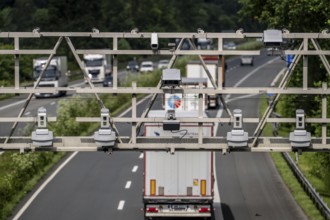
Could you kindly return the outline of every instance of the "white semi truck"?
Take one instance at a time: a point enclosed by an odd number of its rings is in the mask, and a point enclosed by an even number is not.
[[[84,64],[86,73],[87,73],[92,83],[101,83],[105,80],[106,76],[111,74],[111,56],[109,55],[95,54],[85,54],[83,57]],[[87,79],[85,79],[86,84],[87,83]]]
[[[144,193],[143,198],[145,219],[154,219],[164,217],[188,217],[189,219],[193,217],[202,217],[206,219],[213,219],[213,188],[214,184],[213,167],[213,152],[209,151],[176,151],[173,155],[169,152],[157,151],[145,151],[144,156]],[[145,136],[157,136],[173,138],[181,138],[198,137],[198,123],[181,123],[180,131],[170,132],[172,131],[164,131],[162,124],[145,123]],[[197,117],[197,111],[177,111],[175,116],[179,119],[182,117]],[[203,123],[203,137],[209,137],[213,136],[213,124],[207,124]],[[158,110],[148,112],[148,117],[164,117],[166,111]]]
[[[39,83],[38,87],[66,87],[68,86],[68,82],[67,57],[65,56],[59,56],[57,57],[53,57],[48,67],[44,73]],[[33,75],[35,80],[34,85],[35,85],[40,75],[45,68],[48,58],[44,57],[42,58],[33,59]],[[43,97],[52,97],[64,95],[66,94],[66,91],[57,91],[59,92],[51,93],[35,93],[36,98]]]
[[[213,88],[212,84],[209,78],[200,61],[191,61],[187,63],[186,68],[187,78],[207,78],[207,87],[209,88]],[[204,59],[206,66],[210,73],[214,81],[217,82],[218,76],[222,75],[223,84],[224,86],[225,78],[225,71],[222,71],[222,65],[221,60],[218,59],[218,57],[206,57],[208,58]],[[219,104],[219,99],[217,94],[208,94],[206,98],[207,107],[210,108],[214,108],[218,106]],[[218,72],[220,69],[221,73],[219,74]],[[226,69],[226,65],[224,65],[225,70]]]

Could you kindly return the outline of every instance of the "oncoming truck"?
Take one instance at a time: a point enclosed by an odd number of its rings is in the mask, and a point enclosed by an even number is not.
[[[86,74],[87,72],[88,76],[92,83],[101,83],[105,80],[106,76],[107,75],[111,74],[111,57],[110,55],[96,54],[84,54],[83,58]],[[86,84],[87,83],[87,79],[85,79]]]
[[[68,75],[67,64],[67,57],[65,56],[60,56],[56,57],[53,57],[49,65],[45,71],[38,85],[38,87],[67,87],[68,85],[68,78],[67,73]],[[33,76],[35,81],[34,84],[35,85],[40,75],[45,68],[48,58],[44,57],[42,58],[33,59]],[[59,92],[51,93],[35,93],[36,98],[43,97],[52,97],[64,95],[66,94],[66,91],[57,91]]]
[[[213,169],[213,152],[209,151],[176,151],[173,155],[169,152],[159,151],[145,151],[144,156],[144,193],[143,198],[145,219],[152,219],[164,217],[202,217],[206,219],[213,219],[213,186],[214,182]],[[145,136],[153,136],[170,137],[179,139],[181,138],[198,137],[198,123],[181,123],[180,131],[170,132],[172,131],[164,131],[162,124],[145,123]],[[213,123],[203,124],[203,125],[203,137],[209,137],[213,136]],[[176,113],[176,118],[185,117],[197,117],[197,111],[182,111]],[[149,111],[148,117],[163,117],[166,112],[162,110]]]

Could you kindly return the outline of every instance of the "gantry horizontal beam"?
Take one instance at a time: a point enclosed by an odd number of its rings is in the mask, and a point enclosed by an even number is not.
[[[139,87],[135,88],[127,87],[117,87],[116,89],[107,87],[96,87],[92,88],[74,87],[41,87],[33,89],[32,87],[21,87],[17,88],[11,87],[0,87],[0,93],[5,94],[15,94],[19,93],[23,94],[28,93],[56,93],[59,91],[69,91],[82,94],[90,94],[94,93],[107,94],[148,94],[152,93],[163,94],[167,93],[200,94],[246,94],[266,94],[270,96],[276,94],[295,94],[308,95],[306,94],[315,95],[330,95],[330,89],[314,88],[309,88],[305,89],[301,88],[287,88],[285,89],[269,87],[226,87],[221,89],[207,88],[163,88],[159,89],[154,87]]]
[[[105,49],[97,50],[93,49],[91,50],[76,50],[77,54],[102,54],[123,55],[169,55],[167,56],[174,55],[260,55],[260,51],[258,50],[204,50],[173,50],[173,51],[169,49],[167,50],[103,50]]]
[[[94,32],[40,32],[36,31],[34,32],[0,32],[0,38],[29,38],[52,37],[82,37],[105,38],[151,38],[151,34],[154,32],[138,32],[134,33],[130,32]],[[188,32],[158,32],[157,34],[159,38],[214,38],[246,38],[244,37],[253,38],[259,38],[263,36],[263,33],[252,33],[246,32],[230,33],[208,32],[202,33],[192,32],[186,33]],[[330,39],[330,34],[324,33],[283,33],[283,38],[294,39],[302,39],[306,38],[321,39]]]
[[[258,138],[258,145],[255,147],[250,146],[237,148],[229,148],[224,137],[203,138],[203,143],[199,144],[197,138],[184,138],[154,137],[156,138],[148,137],[137,137],[137,144],[128,143],[131,137],[122,137],[123,143],[116,144],[111,150],[117,151],[134,150],[138,151],[149,150],[177,151],[198,150],[229,151],[263,152],[290,152],[293,150],[288,139],[289,138],[284,138],[262,137]],[[103,151],[103,149],[95,144],[92,137],[56,137],[52,147],[37,147],[32,144],[30,137],[12,137],[8,143],[4,144],[0,141],[0,150],[23,150],[27,151],[29,150],[52,151]],[[327,144],[321,144],[321,138],[312,138],[312,143],[310,147],[302,148],[303,151],[330,151],[330,139],[327,139]]]
[[[163,118],[156,117],[150,118],[142,118],[120,117],[113,117],[110,122],[119,123],[158,123],[162,123],[166,119],[164,114]],[[188,118],[177,118],[180,122],[185,123],[230,123],[234,121],[230,118]],[[21,122],[27,123],[31,122],[35,122],[38,120],[34,117],[0,117],[0,123]],[[297,118],[269,118],[265,121],[268,123],[295,123]],[[304,123],[326,123],[324,124],[330,123],[330,118],[306,118]],[[100,117],[76,117],[76,122],[89,122],[87,123],[96,122],[101,122]],[[261,118],[246,118],[246,117],[242,119],[244,123],[259,123]],[[47,117],[47,121],[51,122],[55,122],[57,119],[57,117]]]
[[[41,50],[43,49],[35,50],[31,50],[33,49],[27,50],[22,49],[20,50],[0,50],[0,55],[8,54],[9,55],[34,55],[39,54],[41,55],[56,54],[56,51],[54,50]]]

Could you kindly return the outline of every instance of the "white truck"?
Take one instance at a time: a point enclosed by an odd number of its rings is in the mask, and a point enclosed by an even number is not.
[[[68,82],[67,57],[65,56],[59,56],[57,57],[53,57],[48,67],[44,73],[39,83],[38,87],[66,87],[68,86]],[[35,85],[40,75],[44,69],[48,59],[47,57],[45,57],[41,58],[33,59],[33,76],[35,80],[34,85]],[[35,93],[35,97],[37,98],[42,97],[52,97],[64,95],[66,94],[66,91],[58,91],[60,92],[50,93]]]
[[[209,151],[178,151],[173,154],[161,151],[144,151],[144,189],[143,193],[144,211],[144,215],[145,219],[154,219],[164,217],[184,217],[188,218],[197,217],[202,217],[206,219],[211,219],[214,217],[213,210],[213,187],[214,183],[213,168],[213,152]],[[171,131],[164,131],[162,125],[151,123],[145,123],[145,136],[157,136],[177,138],[186,138],[198,136],[198,127],[197,123],[181,123],[180,130],[172,133]],[[197,117],[197,111],[177,111],[175,116],[179,119],[181,117]],[[213,124],[203,124],[203,137],[209,137],[213,136]],[[149,111],[148,117],[164,117],[166,111],[160,110]]]
[[[101,83],[105,80],[106,76],[111,74],[111,56],[109,55],[95,54],[84,54],[83,58],[86,74],[87,72],[88,76],[92,82],[93,83]],[[87,79],[85,79],[85,83],[87,83]]]
[[[200,61],[191,61],[187,63],[186,68],[187,78],[207,78],[207,87],[209,88],[213,88],[212,84],[209,78]],[[215,82],[217,82],[218,74],[219,76],[218,70],[219,65],[222,73],[221,73],[223,81],[223,86],[225,77],[224,71],[222,71],[222,66],[221,61],[218,60],[218,58],[212,59],[214,58],[211,59],[204,59],[206,65],[211,75]],[[207,106],[209,108],[216,108],[219,104],[219,99],[217,94],[208,94],[206,98]]]

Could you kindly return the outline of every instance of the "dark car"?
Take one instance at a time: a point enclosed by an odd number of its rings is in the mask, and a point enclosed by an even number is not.
[[[133,60],[134,61],[129,61],[126,67],[127,72],[128,71],[137,72],[139,71],[139,65],[137,61]]]
[[[113,79],[112,75],[107,75],[104,80],[103,83],[103,87],[112,87],[113,85]]]

